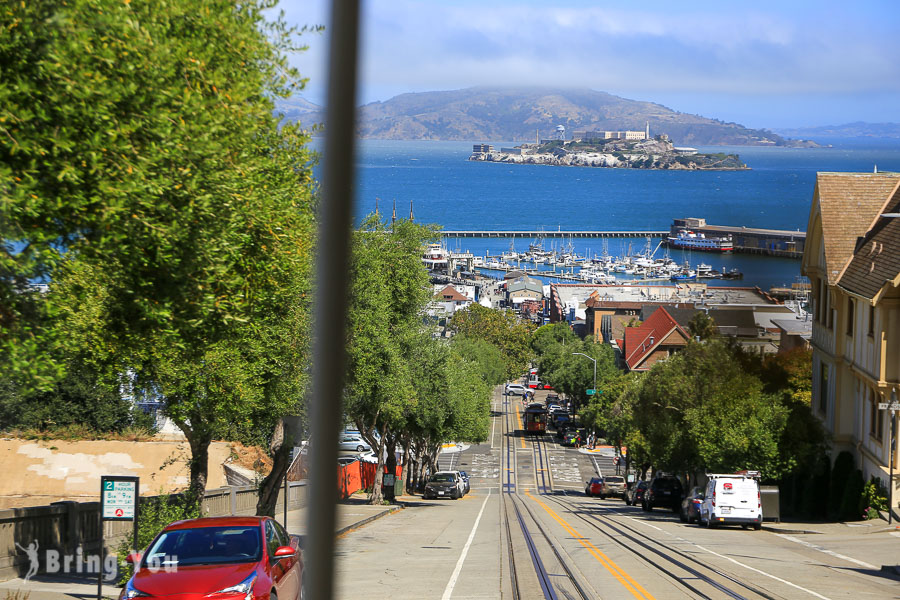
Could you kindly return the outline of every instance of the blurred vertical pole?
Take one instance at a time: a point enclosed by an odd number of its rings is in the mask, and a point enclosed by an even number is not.
[[[353,206],[354,150],[359,13],[359,0],[332,0],[324,158],[322,176],[322,194],[320,202],[314,309],[313,376],[311,407],[311,431],[315,433],[311,446],[310,485],[304,558],[304,578],[308,577],[306,591],[313,600],[330,600],[334,595],[336,508],[338,497],[337,464],[337,440],[342,412],[341,404],[345,367],[345,333],[348,302],[350,241]]]

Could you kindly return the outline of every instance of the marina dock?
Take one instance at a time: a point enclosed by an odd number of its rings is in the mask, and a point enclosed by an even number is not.
[[[445,238],[451,237],[466,238],[631,238],[664,237],[670,232],[666,230],[652,231],[565,231],[561,230],[553,231],[538,230],[530,231],[463,230],[442,230],[441,235]]]
[[[441,232],[442,238],[524,238],[537,239],[560,238],[568,239],[583,238],[659,238],[665,240],[670,234],[674,235],[680,229],[689,229],[709,237],[720,237],[731,236],[735,252],[794,258],[802,258],[806,238],[806,231],[782,230],[736,226],[711,225],[701,218],[675,219],[670,230],[619,231],[605,230],[590,230],[568,231],[559,229],[555,231],[539,230],[526,231],[508,230],[445,230]]]

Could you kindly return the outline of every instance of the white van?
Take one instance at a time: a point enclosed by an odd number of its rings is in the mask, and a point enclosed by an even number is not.
[[[707,474],[708,480],[703,501],[700,507],[698,523],[711,528],[728,524],[740,524],[745,528],[751,526],[757,530],[761,529],[763,518],[759,482],[759,473],[753,470],[737,474]]]

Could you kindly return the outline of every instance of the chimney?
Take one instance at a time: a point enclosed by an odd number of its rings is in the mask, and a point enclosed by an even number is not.
[[[654,336],[650,336],[649,341],[650,346],[652,347],[654,344]]]

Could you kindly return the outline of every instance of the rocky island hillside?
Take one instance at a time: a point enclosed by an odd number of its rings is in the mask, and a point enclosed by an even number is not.
[[[656,103],[632,100],[593,90],[557,90],[542,88],[494,88],[476,87],[459,90],[401,94],[384,102],[369,103],[360,108],[358,130],[359,136],[368,138],[411,140],[484,140],[533,141],[537,137],[548,138],[559,124],[569,130],[644,130],[648,122],[652,134],[666,133],[676,145],[730,145],[815,146],[815,143],[786,139],[768,130],[750,129],[738,124],[675,111]],[[292,120],[298,120],[307,127],[322,122],[323,112],[308,105],[285,104],[278,107]]]
[[[663,135],[653,139],[636,141],[616,139],[603,142],[593,141],[552,141],[539,144],[525,144],[512,148],[504,148],[498,151],[483,145],[476,146],[469,160],[476,161],[563,166],[688,170],[743,170],[748,168],[736,154],[701,154],[690,148],[677,148]]]

